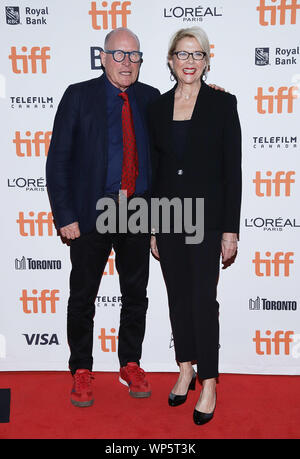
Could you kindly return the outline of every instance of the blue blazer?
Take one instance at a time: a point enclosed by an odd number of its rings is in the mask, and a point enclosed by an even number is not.
[[[106,180],[108,150],[107,146],[108,138],[105,83],[104,75],[94,79],[70,85],[66,90],[58,107],[54,122],[53,131],[46,164],[46,173],[48,193],[56,226],[60,228],[78,220],[81,233],[91,232],[96,226],[96,220],[99,213],[96,209],[96,204],[99,199],[104,196]],[[160,95],[158,89],[136,81],[133,86],[137,103],[147,132],[147,106]],[[151,165],[150,150],[148,150],[148,183],[151,183]]]

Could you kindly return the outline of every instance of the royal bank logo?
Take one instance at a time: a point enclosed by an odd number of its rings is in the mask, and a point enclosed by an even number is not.
[[[6,6],[5,9],[6,19],[6,23],[9,25],[15,25],[20,24],[20,12],[19,7],[15,6]]]
[[[47,25],[47,20],[49,13],[48,6],[44,8],[33,8],[26,6],[22,11],[23,22],[27,25]],[[14,25],[23,24],[21,21],[20,6],[6,6],[5,8],[6,20],[7,25]]]
[[[263,47],[255,48],[255,66],[261,66],[274,65],[278,66],[297,65],[298,63],[298,57],[300,54],[300,46],[296,46],[292,48],[285,48],[277,47],[273,49],[267,47]]]
[[[269,59],[270,49],[268,48],[255,48],[255,65],[260,66],[264,66],[269,65]]]

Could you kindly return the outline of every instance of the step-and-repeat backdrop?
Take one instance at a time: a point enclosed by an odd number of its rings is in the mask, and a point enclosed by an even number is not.
[[[166,61],[169,38],[179,28],[199,25],[206,31],[211,43],[211,67],[207,82],[217,84],[237,96],[243,135],[243,201],[238,256],[233,266],[221,271],[218,289],[221,329],[220,346],[220,372],[240,373],[300,374],[300,320],[299,301],[300,257],[299,233],[300,163],[299,103],[300,85],[300,0],[216,0],[212,1],[142,0],[119,1],[85,0],[11,0],[0,2],[1,42],[0,98],[1,108],[1,255],[0,366],[2,370],[67,370],[69,351],[66,335],[66,313],[69,290],[69,249],[61,240],[54,227],[47,192],[45,165],[55,113],[62,94],[69,84],[96,77],[102,73],[99,52],[106,35],[111,29],[121,26],[129,27],[139,36],[144,57],[139,79],[166,92],[172,85]],[[168,313],[167,297],[159,263],[151,257],[147,330],[143,348],[142,365],[148,371],[177,371]],[[94,370],[114,371],[119,369],[117,356],[118,330],[121,300],[113,252],[111,252],[97,297],[94,334]]]

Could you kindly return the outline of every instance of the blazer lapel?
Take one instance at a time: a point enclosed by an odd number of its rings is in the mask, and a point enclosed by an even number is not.
[[[102,143],[102,147],[106,149],[107,143],[107,106],[106,99],[105,80],[105,76],[103,75],[99,77],[97,82],[96,89],[93,100],[94,104],[93,110],[94,114],[94,121],[98,135],[97,137],[98,141]]]
[[[174,103],[175,89],[177,85],[176,84],[174,88],[173,88],[164,95],[164,102],[163,109],[159,115],[160,119],[160,123],[162,135],[162,140],[164,147],[165,151],[171,150],[176,158],[175,152],[173,150],[173,145],[172,138],[173,134],[172,130],[172,126],[174,107]]]
[[[200,142],[203,137],[208,130],[209,124],[211,122],[210,111],[209,90],[207,85],[202,81],[200,90],[197,97],[192,115],[187,137],[186,147],[185,152],[185,158],[189,153],[190,151],[194,150],[195,144],[195,136],[197,137],[197,141],[199,141],[199,150],[201,147]]]

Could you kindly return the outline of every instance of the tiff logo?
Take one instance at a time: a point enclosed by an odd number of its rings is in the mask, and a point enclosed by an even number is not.
[[[44,226],[46,226],[46,235],[53,236],[53,228],[54,226],[53,221],[53,217],[51,212],[38,212],[37,218],[34,218],[35,214],[32,210],[28,213],[30,218],[24,218],[24,212],[19,212],[19,217],[16,221],[19,226],[19,234],[24,237],[31,236],[44,236]]]
[[[277,25],[278,16],[279,16],[279,25],[286,25],[286,16],[288,10],[289,12],[290,21],[289,24],[293,25],[296,24],[297,12],[300,8],[300,4],[298,4],[298,0],[271,0],[272,5],[269,1],[266,6],[266,0],[260,0],[259,6],[255,9],[259,12],[259,21],[260,25],[264,26],[273,25]],[[265,19],[269,18],[270,22]],[[277,11],[281,12],[278,14]]]
[[[114,253],[114,251],[112,250],[108,259],[107,262],[106,268],[104,272],[103,271],[103,275],[114,275],[115,271],[115,261],[113,257]]]
[[[275,336],[271,338],[272,333],[270,329],[265,332],[266,337],[261,337],[261,330],[256,330],[255,338],[254,336],[253,340],[256,346],[256,353],[259,355],[270,355],[274,352],[274,355],[280,355],[282,352],[282,344],[283,346],[283,350],[285,355],[290,355],[290,344],[295,341],[290,337],[295,333],[292,331],[287,331],[279,330],[275,331],[274,335]]]
[[[60,298],[55,295],[59,293],[59,290],[54,289],[54,290],[43,289],[40,293],[40,296],[38,296],[38,290],[34,289],[32,291],[32,296],[28,296],[27,290],[23,288],[22,292],[22,296],[19,298],[22,304],[22,308],[24,313],[29,314],[33,313],[35,314],[40,313],[44,314],[47,312],[54,314],[56,313],[56,303]]]
[[[277,197],[282,195],[287,196],[291,196],[291,184],[296,182],[292,177],[295,176],[295,171],[279,171],[275,172],[275,178],[271,178],[272,176],[272,171],[268,171],[265,173],[268,178],[261,178],[261,171],[256,171],[255,179],[252,180],[255,185],[255,192],[257,196],[262,197],[269,196],[267,197],[273,196]],[[283,193],[282,190],[282,184],[283,186]]]
[[[91,8],[89,12],[92,20],[92,28],[96,30],[100,30],[102,29],[106,30],[110,27],[109,24],[109,15],[111,18],[111,29],[115,29],[120,26],[117,25],[118,20],[117,19],[119,15],[121,22],[120,27],[127,27],[127,16],[131,14],[131,11],[127,7],[132,3],[129,1],[115,1],[111,2],[110,10],[107,9],[108,5],[108,1],[104,1],[100,4],[104,9],[97,9],[97,2],[93,1],[91,4]],[[99,25],[98,19],[100,15],[101,19],[100,23]]]
[[[293,113],[293,108],[294,100],[298,98],[297,94],[298,86],[292,86],[290,87],[279,87],[276,95],[270,94],[264,94],[262,86],[257,88],[257,94],[254,98],[257,102],[257,112],[260,114],[267,114],[265,113],[274,114],[274,105],[276,105],[276,113],[280,114],[283,113],[283,101],[286,101],[285,108],[286,106],[287,113]],[[269,93],[273,93],[275,89],[273,86],[268,88]]]
[[[252,262],[255,267],[255,272],[256,276],[261,277],[269,277],[273,274],[276,278],[280,276],[280,267],[283,266],[283,274],[286,278],[290,276],[290,265],[294,263],[294,260],[291,258],[294,256],[294,252],[275,252],[273,260],[271,257],[271,252],[267,251],[264,255],[268,258],[261,258],[260,252],[255,252],[255,256]],[[263,272],[260,268],[264,267]],[[273,270],[271,269],[273,265]]]
[[[31,63],[31,73],[36,74],[38,70],[37,62],[40,61],[41,73],[47,73],[47,62],[50,58],[50,55],[46,52],[50,51],[50,47],[32,47],[30,52],[28,54],[27,46],[22,46],[21,50],[23,54],[17,54],[17,50],[14,45],[11,49],[11,53],[9,56],[12,66],[12,71],[17,74],[25,73],[24,74],[29,73],[29,60]],[[22,63],[21,64],[19,69],[18,63]]]
[[[115,336],[116,330],[115,328],[111,328],[110,332],[113,334],[106,334],[106,332],[105,328],[101,328],[101,332],[99,336],[98,337],[100,341],[102,351],[107,353],[108,352],[116,352],[117,348],[117,344],[118,336]],[[108,343],[110,344],[108,346],[107,342]]]
[[[15,145],[16,151],[16,155],[20,157],[33,157],[31,156],[40,157],[42,149],[42,155],[47,156],[50,144],[51,139],[52,131],[36,131],[34,134],[29,131],[26,131],[25,134],[27,138],[21,137],[20,131],[15,131],[15,138],[12,140]],[[24,149],[21,147],[24,146]],[[43,148],[40,147],[43,146]]]

